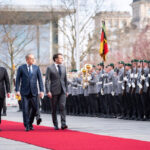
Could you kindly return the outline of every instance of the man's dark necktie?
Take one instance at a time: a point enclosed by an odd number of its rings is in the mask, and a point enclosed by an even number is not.
[[[30,65],[29,67],[29,77],[31,77],[32,76],[31,67]]]
[[[58,70],[60,77],[61,75],[61,69],[60,65],[56,65],[58,66]]]

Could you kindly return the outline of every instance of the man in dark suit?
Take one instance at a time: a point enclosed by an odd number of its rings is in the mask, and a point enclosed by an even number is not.
[[[59,104],[60,113],[61,117],[61,128],[64,129],[68,128],[66,124],[66,111],[65,113],[66,97],[68,92],[67,79],[66,70],[65,66],[62,65],[63,61],[63,57],[62,54],[58,53],[59,54],[55,54],[53,57],[54,64],[53,64],[47,68],[46,77],[45,85],[46,87],[46,92],[48,96],[51,100],[52,112],[52,118],[55,130],[56,130],[60,129],[58,128],[57,113],[57,105]]]
[[[42,76],[40,70],[38,66],[34,65],[34,61],[35,61],[34,57],[31,53],[26,56],[26,60],[27,64],[25,64],[19,67],[17,72],[16,83],[16,92],[17,96],[20,96],[21,93],[22,103],[23,117],[24,125],[26,129],[26,131],[33,130],[33,126],[32,126],[34,119],[35,116],[37,116],[39,104],[38,97],[38,90],[37,83],[39,84],[40,94],[40,98],[43,98],[44,94],[44,89],[43,85]],[[21,83],[21,88],[20,86]]]
[[[6,93],[7,91],[7,96],[9,99],[10,95],[10,84],[8,74],[6,69],[2,67],[0,67],[0,125],[1,123],[1,113],[5,98]]]

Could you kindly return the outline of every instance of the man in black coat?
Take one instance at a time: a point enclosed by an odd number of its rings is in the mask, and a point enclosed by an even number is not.
[[[10,84],[8,74],[6,69],[2,67],[0,67],[0,125],[1,123],[1,113],[5,98],[6,94],[7,91],[7,97],[10,97]]]

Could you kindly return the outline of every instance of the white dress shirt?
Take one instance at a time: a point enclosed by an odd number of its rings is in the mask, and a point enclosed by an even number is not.
[[[58,69],[58,65],[62,66],[60,65],[62,64],[58,64],[54,63],[57,71],[59,72]]]
[[[29,66],[30,66],[31,72],[32,74],[33,70],[32,65],[31,66],[29,65],[27,63],[27,68],[29,73]]]

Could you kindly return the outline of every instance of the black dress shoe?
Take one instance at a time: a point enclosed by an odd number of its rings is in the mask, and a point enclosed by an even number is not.
[[[37,120],[37,125],[41,125],[40,124],[42,121],[42,119],[40,118],[38,119]]]
[[[63,130],[69,128],[67,127],[69,126],[65,125],[60,128]]]
[[[54,126],[55,131],[56,130],[59,130],[58,126]]]
[[[33,126],[30,126],[30,130],[34,130]]]
[[[27,133],[30,129],[30,127],[27,126],[25,130]]]

